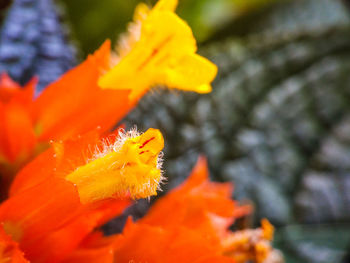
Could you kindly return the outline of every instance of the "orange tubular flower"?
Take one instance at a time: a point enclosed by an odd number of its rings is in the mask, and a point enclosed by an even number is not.
[[[158,201],[144,218],[135,223],[129,218],[122,234],[117,235],[106,238],[96,232],[86,239],[76,251],[64,262],[69,263],[83,263],[96,262],[90,259],[96,259],[97,255],[101,255],[100,263],[118,263],[141,262],[166,263],[185,262],[207,263],[211,262],[224,263],[242,263],[250,259],[256,262],[282,262],[280,256],[270,245],[273,233],[273,227],[264,219],[262,229],[250,230],[244,230],[236,232],[229,231],[228,227],[233,223],[235,219],[251,212],[251,208],[247,206],[239,206],[230,199],[232,189],[230,184],[213,183],[208,181],[208,173],[205,159],[201,158],[188,180],[182,185]],[[102,257],[107,251],[109,256]]]
[[[18,242],[26,257],[34,262],[59,262],[72,252],[85,236],[89,234],[95,227],[104,223],[121,212],[129,203],[129,196],[137,198],[156,195],[156,190],[162,178],[160,166],[160,152],[163,147],[163,137],[158,130],[150,129],[141,135],[134,131],[119,135],[113,135],[100,139],[91,133],[73,140],[62,143],[54,144],[52,150],[48,150],[36,159],[23,170],[16,179],[11,190],[11,197],[0,206],[0,221],[3,225],[6,233],[11,236],[14,241]],[[44,167],[40,167],[46,157],[50,159]]]

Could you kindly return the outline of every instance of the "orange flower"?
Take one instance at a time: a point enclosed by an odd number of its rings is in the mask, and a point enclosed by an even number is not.
[[[121,212],[130,202],[128,197],[147,197],[154,194],[162,178],[158,158],[163,145],[163,138],[158,130],[151,129],[140,135],[134,131],[121,135],[112,134],[101,139],[95,131],[75,139],[60,143],[54,143],[52,148],[38,157],[20,172],[13,185],[10,198],[0,206],[0,220],[3,224],[5,232],[18,242],[28,259],[38,262],[59,262],[72,252],[89,233],[96,227],[104,223]]]
[[[104,176],[103,172],[110,173],[112,172],[93,163],[97,160],[110,159],[110,149],[123,151],[123,147],[116,147],[116,143],[124,141],[123,145],[131,148],[125,156],[131,154],[130,164],[121,165],[125,167],[133,166],[142,167],[134,159],[148,163],[155,157],[139,159],[144,150],[157,154],[159,150],[156,131],[150,130],[143,135],[119,140],[112,136],[105,137],[102,142],[91,133],[77,139],[52,147],[57,159],[54,174],[43,180],[36,179],[35,185],[29,180],[21,179],[21,184],[14,184],[10,198],[0,206],[0,219],[6,232],[15,241],[6,241],[13,245],[16,240],[27,258],[34,262],[94,263],[146,262],[163,263],[187,262],[206,263],[212,262],[225,263],[239,263],[251,260],[261,263],[268,259],[278,259],[279,255],[271,246],[273,228],[267,220],[263,220],[261,229],[232,232],[228,229],[235,219],[251,212],[251,206],[240,206],[230,199],[233,187],[229,184],[208,182],[208,172],[205,159],[201,158],[188,180],[156,203],[144,218],[135,223],[129,219],[122,234],[105,237],[97,231],[92,232],[95,228],[121,212],[128,204],[128,200],[110,199],[110,194],[103,198],[83,198],[79,189],[80,181],[77,185],[71,184],[71,169],[66,165],[70,163],[73,167],[73,177],[80,177],[80,172],[75,162],[80,163],[85,157],[86,169],[95,169],[95,173],[84,173],[87,177]],[[96,144],[96,152],[86,151],[90,141],[99,140],[102,144]],[[40,159],[49,155],[44,153],[28,166],[33,171],[35,165],[43,163]],[[149,169],[133,170],[128,171],[149,172]],[[134,145],[138,150],[137,157],[133,153]],[[81,157],[76,154],[80,144]],[[78,157],[72,161],[67,158],[74,156]],[[90,179],[80,178],[86,182],[91,182]],[[125,181],[113,181],[128,185]],[[96,191],[89,191],[92,195],[96,196]],[[127,174],[117,173],[119,177]],[[130,191],[138,189],[132,186]],[[108,179],[102,182],[109,184]],[[49,162],[48,168],[54,162]],[[119,186],[114,189],[124,189]],[[15,256],[11,255],[13,261]],[[158,165],[152,161],[153,165]]]
[[[42,92],[38,98],[33,99],[33,92],[36,80],[31,81],[23,90],[5,75],[3,75],[0,84],[0,170],[3,174],[8,174],[7,178],[8,182],[17,170],[34,155],[48,147],[48,141],[67,139],[87,132],[93,129],[99,128],[100,133],[106,132],[114,126],[133,106],[128,99],[128,91],[103,91],[97,85],[97,79],[109,64],[110,48],[110,42],[106,41],[104,45],[79,66],[68,72]]]
[[[258,262],[278,256],[277,252],[271,248],[270,242],[272,238],[272,227],[267,221],[263,221],[263,228],[254,230],[244,230],[232,233],[228,228],[234,221],[234,219],[250,213],[252,209],[248,206],[239,206],[229,198],[233,187],[229,184],[213,183],[208,181],[208,173],[205,159],[201,158],[191,175],[184,184],[173,190],[155,204],[145,217],[135,223],[129,218],[122,234],[111,236],[107,238],[96,232],[81,243],[80,247],[67,258],[63,263],[79,263],[94,262],[99,255],[101,258],[100,263],[117,263],[142,262],[165,263],[185,262],[207,263],[211,262],[224,263],[245,262],[244,259],[252,259]]]
[[[164,198],[158,201],[141,221],[147,224],[154,225],[158,225],[164,227],[171,227],[180,225],[190,228],[196,228],[204,233],[210,231],[212,236],[219,238],[234,221],[234,219],[251,213],[251,206],[238,206],[236,202],[231,199],[233,189],[231,183],[215,183],[208,180],[209,175],[205,158],[200,158],[196,166],[185,183],[176,189],[167,194]]]

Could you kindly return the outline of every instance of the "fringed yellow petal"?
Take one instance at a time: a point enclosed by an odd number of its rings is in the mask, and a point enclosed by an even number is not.
[[[85,204],[115,196],[121,196],[129,193],[132,198],[145,198],[157,194],[157,190],[162,178],[162,174],[159,162],[159,156],[164,145],[164,141],[162,135],[159,130],[153,129],[149,129],[144,133],[133,138],[127,138],[124,140],[120,140],[113,146],[111,151],[90,162],[85,165],[78,168],[67,176],[66,179],[74,183],[77,187],[81,202]]]
[[[101,88],[108,89],[126,89],[131,90],[130,97],[133,100],[140,98],[148,89],[155,85],[162,85],[183,90],[204,93],[211,92],[210,82],[215,78],[217,72],[217,68],[212,62],[194,53],[197,51],[196,42],[189,26],[175,14],[172,11],[176,8],[177,1],[158,1],[156,6],[151,10],[146,18],[142,22],[138,38],[136,33],[129,37],[138,41],[129,41],[133,45],[128,50],[127,55],[123,52],[119,63],[99,79],[99,84]],[[137,11],[137,17],[146,13],[143,11]]]

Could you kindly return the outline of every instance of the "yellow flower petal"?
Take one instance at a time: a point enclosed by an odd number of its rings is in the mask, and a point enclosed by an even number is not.
[[[178,0],[159,0],[155,6],[154,5],[154,10],[165,11],[170,11],[174,12],[175,11],[178,4]]]
[[[157,4],[142,21],[140,32],[134,32],[132,40],[128,42],[133,46],[128,49],[123,47],[129,52],[122,52],[120,59],[116,66],[109,71],[99,79],[99,84],[101,88],[110,89],[126,89],[131,90],[130,97],[132,100],[140,98],[148,89],[155,85],[165,85],[172,88],[203,93],[211,91],[210,83],[215,77],[217,72],[217,68],[212,62],[194,53],[197,51],[196,42],[189,26],[175,14],[173,12],[178,2],[174,0],[161,0]],[[145,17],[146,12],[142,6],[137,9],[137,17]]]
[[[164,145],[163,137],[159,130],[153,129],[149,129],[144,133],[135,137],[126,138],[118,140],[115,145],[112,145],[111,149],[94,160],[89,162],[85,165],[78,168],[67,176],[66,180],[70,181],[77,186],[80,199],[83,204],[90,203],[99,200],[105,199],[117,195],[124,195],[128,193],[134,198],[145,198],[153,195],[157,195],[157,190],[162,179],[162,173],[160,168],[159,157]]]
[[[200,93],[206,93],[211,92],[211,87],[208,83],[212,81],[217,72],[217,67],[212,63],[203,57],[196,54],[185,56],[180,59],[177,65],[171,66],[166,69],[165,79],[164,82],[170,87],[175,87],[182,90],[190,91],[194,91]]]

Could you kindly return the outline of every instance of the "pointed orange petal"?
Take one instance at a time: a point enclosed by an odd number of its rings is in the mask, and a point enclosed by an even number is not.
[[[177,188],[173,190],[155,203],[144,218],[139,221],[142,223],[170,228],[180,225],[205,233],[214,238],[219,238],[227,232],[229,227],[234,221],[234,219],[247,214],[251,212],[251,208],[247,206],[241,207],[236,204],[231,198],[232,190],[232,185],[227,183],[213,183],[208,180],[208,171],[205,158],[201,157],[192,172],[190,177],[181,185]]]
[[[12,99],[11,98],[15,96],[19,93],[21,89],[20,85],[13,81],[6,73],[2,73],[0,76],[0,101],[5,102],[7,102]]]
[[[108,69],[110,61],[110,41],[106,41],[95,53],[87,58],[82,64],[71,70],[64,75],[58,80],[47,87],[34,103],[33,113],[37,126],[41,140],[58,139],[65,139],[75,135],[81,134],[100,126],[102,132],[111,128],[119,120],[124,116],[133,105],[130,105],[128,101],[128,91],[104,91],[99,88],[97,84],[98,79],[103,72]]]
[[[34,77],[31,81],[30,81],[22,88],[19,84],[14,81],[5,73],[3,73],[0,77],[0,101],[6,104],[7,103],[11,101],[15,101],[15,102],[20,104],[24,107],[26,107],[30,105],[33,101],[35,87],[37,83],[38,79]]]
[[[192,188],[196,186],[197,186],[205,181],[209,178],[209,174],[207,160],[204,156],[200,156],[188,179],[185,181],[182,187],[188,189]]]

